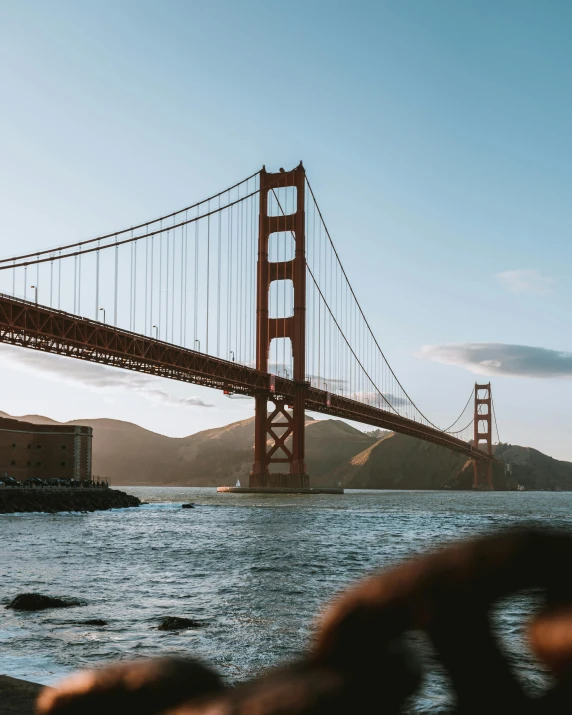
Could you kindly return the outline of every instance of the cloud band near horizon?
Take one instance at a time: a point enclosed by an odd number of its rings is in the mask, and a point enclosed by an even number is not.
[[[159,378],[86,361],[77,360],[45,352],[30,350],[3,344],[0,347],[0,362],[4,362],[17,369],[40,373],[51,379],[72,384],[80,384],[90,389],[109,391],[121,390],[135,392],[153,401],[166,403],[174,406],[189,407],[213,407],[211,403],[206,402],[197,396],[191,395],[187,397],[174,395],[157,386],[163,381]]]
[[[458,366],[477,374],[495,376],[510,376],[540,378],[553,378],[572,377],[572,353],[531,346],[496,343],[466,343],[465,344],[429,345],[421,348],[420,357],[444,364]]]

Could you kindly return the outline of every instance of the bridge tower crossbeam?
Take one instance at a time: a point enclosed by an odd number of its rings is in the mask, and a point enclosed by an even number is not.
[[[260,174],[260,195],[257,276],[256,355],[256,369],[268,374],[271,340],[278,338],[289,338],[291,342],[295,396],[289,398],[271,391],[274,383],[270,375],[270,391],[257,393],[255,400],[255,456],[250,478],[250,487],[263,488],[268,487],[309,488],[309,481],[305,461],[305,397],[308,387],[305,377],[306,277],[305,219],[305,170],[301,164],[289,172],[269,173],[263,168]],[[269,294],[271,282],[278,280],[291,280],[293,284],[294,301],[293,316],[269,318]],[[269,240],[272,233],[291,233],[295,244],[294,257],[291,261],[269,262]],[[295,212],[289,214],[269,215],[269,195],[279,189],[293,186],[296,190]],[[273,464],[288,465],[288,472],[271,472]],[[275,406],[268,412],[269,401]],[[291,445],[285,443],[291,436]]]
[[[473,460],[474,476],[473,488],[480,490],[490,490],[494,489],[492,475],[492,398],[491,383],[483,384],[475,383],[474,400],[474,447],[489,454],[490,460]]]

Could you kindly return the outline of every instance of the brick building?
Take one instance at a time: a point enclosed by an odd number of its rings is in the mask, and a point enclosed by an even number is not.
[[[20,481],[33,477],[44,479],[54,478],[84,480],[91,478],[92,468],[92,428],[87,426],[69,425],[38,425],[10,418],[0,418],[0,480],[6,475]]]

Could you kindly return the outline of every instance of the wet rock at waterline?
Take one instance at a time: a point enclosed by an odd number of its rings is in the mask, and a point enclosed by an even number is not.
[[[200,628],[202,624],[192,619],[177,617],[167,617],[163,619],[158,627],[158,630],[167,631],[193,629]]]
[[[61,598],[49,596],[41,594],[29,593],[24,593],[16,596],[5,608],[24,611],[35,611],[56,608],[65,608],[82,605],[82,603],[76,599]]]
[[[65,488],[1,488],[0,493],[0,514],[5,513],[10,514],[17,513],[42,512],[50,514],[55,514],[59,512],[90,512],[120,508],[137,507],[141,504],[138,498],[115,489]]]
[[[89,619],[84,621],[78,622],[78,625],[91,626],[96,627],[100,627],[107,626],[108,622],[102,619]]]

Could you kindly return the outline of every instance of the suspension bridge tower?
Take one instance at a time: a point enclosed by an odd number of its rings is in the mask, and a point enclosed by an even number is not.
[[[492,467],[492,400],[491,383],[483,384],[475,383],[474,400],[474,447],[485,452],[489,456],[489,460],[473,459],[474,476],[473,489],[480,490],[493,490]]]
[[[256,341],[256,370],[268,373],[270,346],[274,338],[290,339],[293,362],[293,379],[296,385],[294,399],[273,393],[259,393],[255,399],[255,456],[250,478],[250,488],[310,488],[305,461],[305,395],[307,388],[305,368],[306,336],[306,257],[305,234],[305,171],[301,162],[294,170],[268,173],[264,167],[260,173],[260,195],[257,276]],[[279,280],[291,280],[293,285],[293,315],[270,318],[269,313],[269,295],[271,282]],[[283,234],[280,239],[286,240],[284,234],[290,234],[294,242],[294,256],[291,261],[269,262],[269,238],[274,233]],[[276,190],[294,187],[296,196],[293,213],[286,214],[277,196]],[[277,215],[269,215],[269,199],[271,192],[280,210]],[[276,471],[272,471],[273,465],[280,465]],[[273,407],[269,413],[269,402]]]

